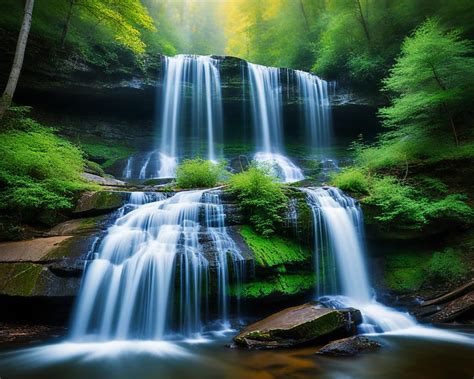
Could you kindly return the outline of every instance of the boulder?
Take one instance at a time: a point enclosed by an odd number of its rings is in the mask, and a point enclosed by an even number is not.
[[[356,323],[361,321],[360,312],[354,309],[337,310],[323,307],[319,303],[312,302],[297,306],[285,309],[255,323],[248,326],[234,338],[234,342],[239,346],[250,348],[276,348],[289,347],[317,340],[332,334],[342,333],[346,334],[350,334],[354,331]]]
[[[353,336],[346,338],[340,339],[329,343],[315,353],[319,355],[340,356],[354,356],[362,353],[374,351],[380,348],[381,344],[364,336]]]
[[[74,216],[95,215],[110,212],[119,208],[123,205],[126,200],[126,192],[102,191],[90,191],[82,194],[76,205],[76,206],[73,212]]]

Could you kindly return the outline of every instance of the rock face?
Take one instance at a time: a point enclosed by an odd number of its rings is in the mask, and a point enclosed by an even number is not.
[[[339,356],[353,356],[362,353],[374,351],[380,348],[381,344],[368,338],[364,336],[354,336],[342,339],[331,342],[319,350],[316,354],[320,355]]]
[[[289,347],[316,340],[334,333],[341,333],[350,334],[354,329],[356,323],[360,321],[360,312],[354,309],[346,310],[336,310],[322,307],[317,303],[307,303],[302,305],[285,309],[247,327],[238,335],[234,339],[235,343],[239,346],[250,348],[276,348]]]

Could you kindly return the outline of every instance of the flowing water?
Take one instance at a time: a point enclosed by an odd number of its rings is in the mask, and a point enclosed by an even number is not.
[[[377,302],[370,286],[368,273],[364,258],[365,254],[363,216],[360,208],[355,200],[343,194],[339,189],[330,187],[322,188],[305,188],[301,189],[307,194],[307,201],[312,210],[315,240],[315,263],[318,280],[317,296],[326,304],[337,308],[352,307],[362,310],[363,322],[360,328],[363,333],[374,333],[378,332],[432,338],[470,344],[474,344],[473,338],[433,328],[423,327],[417,324],[416,320],[410,315],[385,306]]]
[[[229,302],[228,291],[231,281],[237,289],[243,275],[244,259],[225,228],[223,208],[217,191],[185,191],[168,198],[159,194],[131,193],[127,212],[115,222],[100,245],[96,258],[88,265],[79,298],[71,334],[73,341],[146,340],[162,340],[175,334],[187,337],[196,337],[203,331],[209,297],[211,266],[215,267],[217,282],[216,298],[219,305],[218,317],[223,327],[229,328],[228,315]],[[210,235],[213,246],[204,251],[201,240],[206,233]],[[216,252],[212,263],[212,251]]]
[[[279,177],[285,182],[293,182],[305,179],[302,171],[288,158],[284,155],[283,148],[283,129],[282,112],[283,113],[280,73],[280,69],[273,67],[269,67],[248,63],[248,73],[249,77],[252,106],[252,119],[256,133],[257,152],[253,158],[258,162],[270,164],[273,168],[275,175]]]
[[[295,70],[294,73],[296,79],[299,95],[301,98],[301,106],[303,110],[308,140],[313,148],[320,148],[330,146],[330,140],[332,132],[332,119],[329,98],[329,84],[315,75],[299,70]]]
[[[216,142],[222,140],[222,101],[220,75],[218,61],[208,56],[186,55],[177,55],[173,57],[164,57],[163,67],[164,73],[162,100],[160,162],[159,177],[173,177],[178,158],[182,152],[180,148],[185,142],[179,137],[185,135],[185,114],[191,114],[192,135],[194,156],[198,155],[202,149],[201,142],[206,142],[204,147],[207,159],[214,161],[220,156],[216,150]],[[191,98],[187,102],[187,96]]]

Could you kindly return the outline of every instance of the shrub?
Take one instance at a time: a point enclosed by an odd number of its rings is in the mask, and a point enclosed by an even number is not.
[[[227,172],[222,164],[216,164],[210,161],[201,159],[193,159],[191,160],[185,160],[177,167],[176,174],[176,178],[177,186],[184,189],[201,188],[213,187],[217,185],[219,181],[225,179]]]
[[[237,195],[240,204],[257,232],[263,235],[269,235],[275,232],[276,227],[283,221],[282,215],[286,207],[287,199],[282,190],[281,186],[274,177],[268,174],[268,170],[252,165],[249,169],[238,174],[232,176],[229,181],[231,191]]]
[[[386,176],[381,178],[374,178],[371,183],[370,190],[370,195],[364,199],[364,203],[377,206],[380,210],[380,214],[374,217],[376,220],[388,223],[392,223],[396,222],[404,226],[408,226],[412,228],[421,228],[426,222],[424,215],[424,201],[415,198],[416,193],[412,187],[402,184],[396,177]]]
[[[447,281],[456,281],[462,278],[467,271],[467,270],[458,254],[451,249],[448,249],[443,252],[438,252],[434,253],[428,262],[426,268],[427,278],[432,281],[436,281],[440,280]]]
[[[332,184],[337,187],[343,190],[361,194],[367,194],[369,185],[368,180],[365,173],[361,170],[356,168],[346,168],[332,177]]]
[[[72,206],[72,198],[78,191],[87,187],[80,176],[83,170],[84,162],[81,151],[65,140],[55,135],[53,130],[45,127],[33,120],[22,115],[20,117],[8,120],[9,125],[16,124],[17,130],[10,127],[0,135],[1,140],[0,149],[0,209],[7,215],[18,220],[31,220],[48,224],[54,222],[54,213]]]

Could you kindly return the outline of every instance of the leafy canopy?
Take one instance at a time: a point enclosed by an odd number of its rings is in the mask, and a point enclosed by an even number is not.
[[[455,115],[466,110],[470,105],[474,89],[474,69],[473,46],[470,41],[461,39],[460,34],[457,30],[446,32],[437,19],[429,19],[420,26],[411,37],[405,39],[400,56],[391,70],[389,77],[383,81],[384,89],[397,94],[390,107],[382,108],[380,112],[386,126],[414,125],[420,127],[429,127],[445,125],[449,119],[453,124]]]

